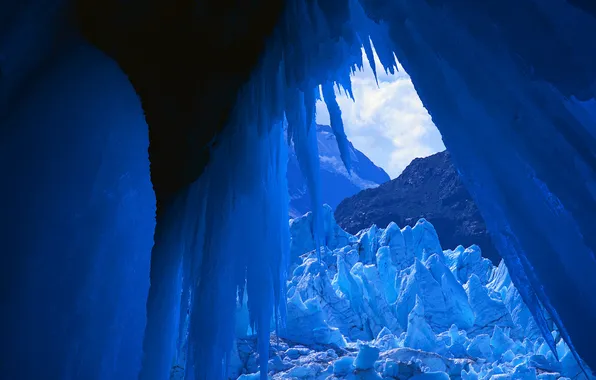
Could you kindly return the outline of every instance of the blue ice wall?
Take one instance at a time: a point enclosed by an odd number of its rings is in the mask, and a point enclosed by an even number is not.
[[[467,185],[477,202],[500,252],[510,268],[515,268],[515,279],[529,305],[543,304],[589,365],[595,368],[596,358],[593,343],[596,339],[596,296],[595,221],[596,210],[595,185],[596,120],[574,98],[588,99],[595,97],[596,19],[562,1],[522,1],[479,2],[469,1],[399,1],[368,5],[369,14],[385,21],[398,58],[408,72],[423,102],[430,112]]]
[[[201,182],[206,181],[204,186],[198,185],[195,194],[209,199],[204,205],[205,219],[203,219],[201,264],[195,267],[195,290],[191,303],[189,353],[186,378],[203,379],[226,379],[227,358],[234,336],[233,322],[237,303],[242,301],[242,292],[247,292],[252,327],[259,331],[259,351],[261,368],[267,369],[270,323],[273,319],[283,323],[285,306],[279,302],[285,294],[285,270],[289,247],[287,182],[286,184],[287,147],[281,122],[277,122],[270,130],[265,129],[261,135],[256,129],[237,128],[236,124],[228,127],[234,132],[214,150],[214,156]],[[229,159],[231,155],[241,158],[230,165]],[[266,380],[267,373],[265,369],[261,377]]]
[[[148,132],[139,101],[127,79],[114,62],[87,45],[78,43],[65,50],[65,54],[37,71],[36,80],[14,92],[20,96],[0,122],[0,171],[4,177],[0,189],[0,236],[2,261],[0,269],[2,315],[0,326],[1,345],[0,376],[4,379],[58,379],[62,380],[135,379],[140,368],[146,299],[149,283],[149,262],[155,222],[155,198],[149,176]]]
[[[140,380],[161,379],[169,379],[171,371],[184,371],[187,366],[187,357],[189,353],[188,338],[190,318],[189,314],[201,267],[203,255],[206,203],[209,199],[206,187],[206,180],[199,180],[162,205],[163,213],[159,216],[155,234],[155,244],[151,253],[152,259],[150,275],[151,285],[147,301],[147,323],[144,337],[142,366],[139,376]]]

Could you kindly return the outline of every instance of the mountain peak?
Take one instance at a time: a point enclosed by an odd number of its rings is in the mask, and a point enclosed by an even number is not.
[[[349,233],[354,233],[372,224],[383,227],[393,220],[401,227],[408,225],[413,226],[421,217],[429,220],[435,227],[441,239],[441,243],[444,248],[453,249],[459,244],[469,245],[476,244],[482,248],[484,256],[498,263],[499,256],[486,230],[485,223],[469,193],[463,185],[447,151],[443,151],[427,157],[414,159],[399,177],[376,188],[363,191],[349,198],[344,199],[336,208],[335,215],[338,224]]]
[[[390,181],[389,175],[381,168],[375,165],[368,157],[358,150],[350,142],[350,153],[352,164],[352,173],[348,173],[343,163],[334,133],[330,126],[317,124],[316,126],[321,173],[322,199],[324,203],[329,204],[334,211],[340,201],[364,189],[373,188],[383,183]],[[288,165],[288,184],[290,199],[290,212],[292,217],[300,216],[311,210],[310,197],[294,151],[291,147]]]

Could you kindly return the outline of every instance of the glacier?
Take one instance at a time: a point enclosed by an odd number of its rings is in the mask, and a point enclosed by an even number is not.
[[[480,246],[442,250],[432,224],[421,218],[412,230],[419,238],[404,244],[403,234],[410,229],[399,229],[393,222],[386,228],[370,228],[355,236],[349,235],[336,225],[331,208],[324,205],[325,232],[333,243],[327,247],[320,262],[315,250],[303,247],[291,266],[293,270],[287,281],[287,325],[280,329],[271,324],[270,352],[268,356],[268,379],[416,379],[421,378],[454,379],[585,379],[582,370],[551,319],[548,325],[556,342],[556,353],[549,347],[512,281],[504,260],[496,266],[482,256]],[[256,379],[260,377],[255,332],[248,324],[245,300],[237,299],[236,340],[229,365],[228,378],[242,380]],[[292,241],[312,238],[312,217],[310,213],[290,221]],[[375,263],[363,264],[370,255],[370,242],[362,236],[368,236],[376,241]]]
[[[324,59],[318,49],[308,50],[304,41],[321,39],[327,31],[323,28],[321,35],[301,36],[299,45],[305,56],[288,54],[285,63],[291,62],[291,67],[313,68],[309,76],[302,71],[293,71],[287,84],[322,83],[333,80],[351,96],[346,68],[362,66],[362,60],[342,43],[354,40],[362,32],[361,41],[371,39],[387,72],[396,69],[395,55],[409,73],[417,90],[439,128],[459,170],[485,218],[489,219],[488,228],[510,270],[510,274],[548,345],[554,350],[554,342],[547,327],[548,316],[554,320],[575,356],[577,346],[591,363],[591,321],[596,310],[593,297],[585,289],[594,289],[596,262],[589,238],[592,212],[585,208],[575,208],[570,189],[577,180],[577,191],[594,176],[590,169],[590,156],[575,135],[563,134],[557,121],[562,119],[574,124],[574,133],[589,139],[580,111],[574,112],[560,100],[570,96],[590,97],[585,92],[575,93],[578,87],[569,82],[560,83],[548,76],[550,68],[536,61],[545,55],[532,56],[532,49],[513,37],[515,28],[522,34],[530,29],[521,18],[501,20],[502,10],[456,3],[395,1],[391,2],[345,2],[331,14],[328,8],[298,4],[290,10],[286,39],[293,40],[291,23],[309,25],[316,29],[323,18],[332,26],[342,22],[355,28],[356,36],[347,29],[329,30],[331,35],[344,33],[338,43],[332,45],[339,55],[335,64],[323,72],[311,62]],[[554,11],[565,12],[579,22],[566,30],[569,36],[585,41],[582,36],[595,32],[590,17],[557,3],[550,9],[541,9],[540,19],[529,25],[551,34]],[[544,70],[546,82],[542,83],[527,73],[529,64]],[[500,50],[501,44],[510,43],[520,58],[516,60]],[[312,167],[306,168],[313,194],[319,192]],[[517,6],[529,15],[539,11],[530,1]],[[517,140],[520,136],[540,136],[541,143],[527,144]],[[549,128],[562,137],[546,149]],[[313,214],[315,233],[321,229],[320,212],[316,207]],[[586,61],[574,62],[582,73],[591,74]],[[490,29],[491,24],[499,26],[508,21],[507,29]],[[559,165],[562,175],[556,177],[551,167]],[[478,91],[487,88],[502,88],[501,92]],[[308,123],[312,106],[307,104],[305,109]],[[575,154],[574,147],[585,152],[581,157]],[[487,76],[487,68],[495,68],[495,74]],[[569,168],[580,170],[571,178]],[[557,162],[552,162],[553,150],[557,151]],[[482,44],[485,40],[496,41],[493,45]],[[567,52],[563,56],[573,59],[574,55]],[[561,195],[555,196],[552,189],[558,189]],[[298,50],[294,47],[285,47],[294,53]],[[550,230],[557,224],[557,235]],[[316,247],[320,247],[320,240],[315,238]],[[366,19],[365,15],[373,18],[376,23]],[[474,159],[467,159],[472,151]],[[571,335],[578,336],[572,343]],[[466,41],[456,45],[453,41]],[[556,271],[558,265],[564,272]]]
[[[383,67],[372,68],[394,73],[399,59],[440,131],[465,184],[478,205],[518,295],[527,308],[509,312],[511,319],[532,321],[555,358],[583,357],[588,367],[595,368],[596,279],[594,93],[596,73],[596,8],[592,2],[576,0],[510,0],[481,2],[470,0],[300,0],[249,2],[231,12],[223,2],[169,2],[32,0],[22,3],[0,2],[0,105],[3,185],[0,236],[3,246],[1,273],[3,321],[0,332],[9,359],[0,361],[0,372],[8,378],[99,379],[164,380],[174,368],[187,368],[187,379],[224,379],[233,350],[236,298],[247,293],[248,324],[259,332],[260,379],[267,378],[270,319],[281,331],[290,321],[285,302],[286,272],[292,258],[287,218],[287,142],[291,139],[311,193],[314,257],[304,272],[327,289],[336,286],[321,276],[329,236],[325,232],[314,121],[315,101],[326,100],[341,153],[348,145],[333,98],[332,85],[351,96],[350,75],[363,65],[361,47],[371,60],[373,45]],[[408,339],[430,348],[435,330],[447,320],[423,321],[419,316],[439,307],[417,294],[420,281],[442,272],[441,282],[423,282],[433,300],[444,287],[454,292],[452,310],[466,309],[455,281],[466,278],[469,306],[488,305],[510,322],[505,311],[490,293],[470,292],[486,280],[473,250],[461,253],[463,268],[454,279],[438,265],[451,257],[427,245],[420,254],[411,250],[383,249],[377,263],[377,228],[361,234],[363,260],[339,265],[337,285],[348,293],[357,310],[370,310],[369,329],[383,324],[383,298],[363,303],[363,294],[377,288],[368,276],[372,263],[388,269],[388,256],[399,253],[417,259],[391,297],[416,313],[397,316],[401,327],[411,321],[424,333]],[[378,348],[362,345],[357,367],[367,372]],[[431,230],[423,228],[402,231],[405,247]],[[487,336],[471,342],[475,355],[488,355]],[[296,299],[294,307],[307,312],[317,305]],[[338,374],[350,369],[349,359],[337,362]],[[553,323],[566,346],[552,336]],[[342,154],[347,170],[351,168],[348,154]],[[466,376],[475,377],[481,369],[471,369]],[[209,58],[197,58],[202,47]]]

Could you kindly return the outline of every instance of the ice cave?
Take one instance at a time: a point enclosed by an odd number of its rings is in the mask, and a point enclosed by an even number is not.
[[[591,0],[259,0],[251,1],[171,0],[0,0],[0,163],[4,179],[0,191],[1,287],[0,378],[8,380],[441,379],[593,379],[596,368],[596,4]],[[346,174],[359,171],[336,96],[353,97],[350,77],[368,63],[375,74],[398,71],[398,60],[409,75],[418,95],[440,132],[458,180],[479,210],[496,255],[488,261],[479,245],[444,246],[431,217],[404,224],[372,225],[354,234],[343,230],[324,201],[317,133],[331,135]],[[290,219],[289,156],[301,172],[312,211]],[[315,124],[316,101],[325,101],[330,121],[326,129]],[[381,65],[374,64],[373,46]]]

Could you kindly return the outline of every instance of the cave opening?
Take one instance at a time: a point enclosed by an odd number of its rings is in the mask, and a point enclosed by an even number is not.
[[[417,340],[411,337],[409,333],[403,332],[399,338],[393,333],[396,331],[401,331],[397,320],[394,325],[389,319],[384,320],[378,325],[374,327],[368,326],[361,326],[361,330],[367,330],[367,334],[362,335],[362,343],[359,339],[357,345],[350,341],[347,337],[353,338],[359,336],[358,333],[351,332],[337,320],[338,318],[337,314],[330,310],[337,306],[330,307],[324,305],[336,304],[342,302],[333,297],[338,294],[350,300],[349,304],[353,307],[358,308],[356,305],[363,301],[356,302],[352,297],[354,297],[354,290],[350,288],[348,279],[368,282],[381,281],[373,286],[368,284],[365,286],[372,286],[372,289],[367,287],[368,295],[381,293],[381,298],[385,297],[389,297],[386,301],[397,302],[398,315],[402,309],[410,310],[416,316],[412,319],[412,314],[404,316],[403,311],[401,313],[401,317],[402,327],[405,323],[412,331],[414,328],[417,333],[423,332],[432,335],[433,333],[431,328],[423,322],[417,322],[416,317],[422,315],[422,320],[424,320],[424,311],[420,311],[424,302],[418,296],[425,297],[424,291],[417,295],[415,301],[409,300],[404,300],[407,296],[409,287],[402,284],[401,288],[393,288],[384,286],[392,276],[382,272],[382,268],[386,269],[386,264],[391,268],[389,271],[395,278],[396,268],[386,262],[391,262],[394,258],[390,259],[384,256],[390,251],[382,249],[384,244],[386,248],[391,246],[389,235],[396,232],[396,226],[390,224],[391,220],[387,223],[379,223],[380,228],[374,225],[370,228],[356,230],[355,236],[348,234],[336,225],[333,214],[335,207],[331,207],[331,209],[323,209],[324,227],[323,238],[325,249],[321,251],[320,256],[316,247],[318,246],[316,233],[314,230],[316,221],[312,215],[299,216],[301,214],[292,215],[292,203],[295,199],[290,190],[290,215],[294,218],[290,223],[291,238],[290,251],[290,268],[288,280],[287,307],[289,308],[286,323],[287,323],[285,332],[271,326],[271,347],[275,352],[269,362],[269,374],[277,376],[293,376],[297,374],[307,373],[310,375],[316,374],[320,375],[326,373],[320,368],[315,370],[310,366],[317,362],[314,358],[315,355],[320,355],[323,347],[327,344],[334,349],[347,347],[351,348],[358,347],[358,354],[354,356],[347,355],[342,357],[345,352],[339,354],[339,360],[337,354],[331,354],[329,360],[336,361],[333,366],[329,366],[326,370],[327,374],[333,374],[336,376],[344,376],[354,369],[365,372],[373,367],[371,363],[369,368],[360,362],[371,359],[364,359],[365,355],[370,355],[375,358],[374,351],[380,349],[381,352],[401,347],[414,347],[417,349],[433,351],[431,340]],[[488,298],[497,303],[503,302],[503,306],[509,302],[507,307],[511,310],[517,308],[511,303],[514,298],[516,305],[523,305],[521,307],[527,315],[531,314],[530,308],[534,306],[531,302],[526,304],[527,300],[522,300],[523,296],[518,291],[515,283],[511,282],[507,267],[488,236],[481,246],[486,249],[486,253],[482,251],[483,256],[494,260],[493,264],[481,256],[480,250],[476,245],[465,249],[468,245],[451,250],[442,251],[434,226],[428,224],[424,219],[418,223],[410,217],[405,224],[399,223],[399,226],[406,226],[409,222],[414,229],[406,228],[397,233],[401,239],[401,243],[394,244],[401,244],[405,247],[408,246],[408,239],[420,240],[425,242],[415,248],[422,250],[416,254],[425,262],[426,270],[434,271],[438,270],[432,267],[439,261],[445,260],[447,267],[451,265],[458,269],[454,271],[456,278],[455,282],[460,282],[466,290],[469,300],[476,299],[477,295],[471,290],[478,286],[480,288],[482,283],[486,288],[488,293],[493,293]],[[563,356],[567,356],[561,362],[567,367],[566,371],[572,372],[576,377],[589,376],[587,372],[583,373],[585,364],[576,357],[568,347],[566,351],[560,348],[567,347],[564,342],[563,336],[566,332],[560,332],[555,322],[542,305],[537,306],[542,310],[544,320],[530,318],[525,320],[522,324],[529,322],[532,326],[527,330],[524,328],[521,336],[525,337],[524,344],[528,344],[531,340],[530,336],[539,337],[540,347],[536,352],[537,355],[551,356],[552,361],[554,356],[558,356],[554,361],[559,361]],[[246,294],[242,294],[237,297],[238,306],[236,316],[240,321],[239,326],[237,320],[236,331],[236,338],[241,342],[234,348],[232,361],[240,359],[241,363],[249,363],[255,356],[258,357],[256,341],[265,339],[262,334],[257,339],[258,332],[251,327],[248,308],[242,304],[246,301]],[[365,78],[357,78],[361,72],[357,71],[352,73],[351,85],[348,91],[344,90],[339,86],[335,88],[335,97],[344,95],[346,97],[335,100],[340,106],[343,125],[347,135],[350,136],[350,116],[346,116],[346,110],[353,104],[355,109],[358,105],[358,99],[366,99],[366,94],[357,96],[359,80]],[[466,326],[470,322],[472,327],[467,327],[460,331],[472,331],[472,342],[469,347],[470,355],[477,355],[479,342],[488,337],[491,334],[477,334],[481,329],[475,323],[464,320],[467,318],[462,316],[463,319],[458,319],[458,324],[452,326]],[[289,320],[312,317],[317,312],[321,312],[320,308],[323,309],[323,321],[309,320],[311,323],[315,323],[316,329],[326,330],[326,338],[321,338],[316,336],[312,336],[308,330],[313,326],[305,327],[295,320]],[[252,364],[248,364],[241,365],[241,369],[228,364],[229,373],[236,374],[241,374],[239,378],[246,379],[259,378],[259,373],[254,361]],[[487,272],[483,272],[471,274],[471,272],[467,273],[468,277],[465,274],[462,280],[459,276],[460,265],[470,265],[462,263],[467,260],[477,261],[476,265],[483,266]],[[324,100],[317,100],[316,124],[329,124],[331,120],[329,112],[324,103]],[[536,324],[544,323],[544,326],[552,331],[552,338],[558,350],[556,354],[548,353],[548,347],[552,344],[541,337],[542,333],[537,332],[542,328],[537,328]],[[323,271],[328,277],[329,284],[325,284],[325,280],[318,283],[310,276],[317,271],[316,262],[325,262],[329,260],[330,255],[332,260],[322,265],[325,269]],[[501,329],[505,326],[494,324],[495,329],[490,331],[492,334],[491,348],[496,351],[503,350],[494,340],[498,340],[503,337]],[[409,272],[402,273],[402,281],[413,282],[422,281]],[[416,260],[416,264],[409,270],[420,275],[425,272],[424,265],[420,266],[420,262]],[[376,368],[376,370],[384,374],[392,372],[391,366],[385,363],[385,367]],[[368,77],[363,82],[375,80],[372,71],[365,66],[364,71]],[[449,331],[453,343],[456,340],[457,328],[452,327]],[[300,364],[293,363],[291,365],[285,361],[290,357],[294,359],[302,358]],[[438,256],[429,255],[428,252],[442,252],[441,260],[437,258]],[[407,262],[406,258],[401,257],[397,260],[402,266]],[[326,132],[328,133],[333,131],[321,129],[317,127],[317,134]],[[506,339],[510,339],[511,330],[506,327]],[[491,314],[493,317],[500,312],[492,310],[486,314]],[[504,275],[509,282],[506,287],[502,281]],[[337,144],[336,137],[327,137],[332,140],[332,144]],[[469,194],[464,188],[462,192],[465,193],[463,197],[470,198]],[[357,205],[364,210],[369,211],[361,202]],[[375,62],[378,68],[382,66],[376,56]],[[329,157],[321,155],[322,161],[329,161]],[[478,215],[481,221],[483,230],[485,229],[482,216]],[[344,268],[343,273],[340,267],[347,265],[347,276]],[[466,375],[473,375],[475,369],[471,369]],[[337,161],[339,152],[333,152],[336,154],[335,161]],[[320,156],[321,143],[320,140],[318,143]],[[459,174],[455,168],[454,173],[457,178]],[[386,82],[391,82],[390,78],[385,77]],[[325,187],[325,182],[323,179],[321,187]],[[385,289],[375,289],[376,285],[381,288],[385,287]],[[438,173],[431,173],[430,176],[436,176]],[[436,315],[433,327],[436,328]],[[283,364],[280,362],[281,358],[285,358]],[[479,214],[479,210],[475,209],[474,213]],[[342,99],[346,99],[346,103],[342,104]],[[331,319],[332,323],[327,323],[327,319]],[[489,376],[496,374],[489,371]],[[448,221],[449,224],[456,224],[452,221]],[[519,321],[519,315],[516,315],[516,320]],[[355,99],[350,99],[352,93]],[[373,195],[371,191],[371,197],[377,196],[377,194]],[[366,351],[372,348],[372,353]],[[347,263],[348,260],[354,260],[353,262]],[[320,286],[324,290],[317,290]],[[403,67],[400,67],[403,76]],[[369,226],[376,223],[370,223],[366,226]],[[363,52],[364,58],[366,60],[365,52]],[[515,334],[521,333],[519,329]],[[350,109],[351,112],[354,113],[354,109]],[[451,229],[447,235],[451,235]],[[488,375],[482,374],[478,376],[486,376]],[[440,146],[445,149],[441,142]],[[374,310],[371,315],[378,311]],[[349,266],[356,263],[354,267]],[[388,77],[390,73],[385,73]],[[326,199],[323,194],[322,199]],[[468,199],[472,203],[475,201]],[[297,244],[293,242],[299,240]],[[326,249],[327,256],[324,255]],[[337,293],[333,295],[333,290]],[[407,302],[411,302],[407,307]],[[313,307],[317,311],[312,311]],[[378,252],[374,255],[377,248]],[[318,276],[323,275],[319,272]],[[460,193],[456,196],[462,196]],[[441,219],[436,221],[440,223]],[[481,279],[477,276],[484,277]],[[358,297],[357,291],[355,296]],[[363,218],[361,214],[359,218]],[[486,231],[482,231],[487,235]],[[313,260],[317,261],[313,264]],[[327,290],[324,286],[328,286]],[[510,294],[506,294],[509,290]],[[482,328],[486,329],[486,325]],[[506,356],[510,356],[509,352]]]
[[[396,56],[409,73],[424,105],[430,110],[467,190],[480,208],[514,284],[534,318],[545,342],[537,352],[574,356],[577,351],[592,369],[596,364],[594,354],[596,303],[591,290],[596,289],[594,171],[594,113],[589,103],[594,97],[596,70],[594,9],[587,2],[554,0],[539,4],[531,0],[478,3],[473,1],[268,1],[246,4],[231,11],[227,2],[211,3],[196,12],[194,2],[104,2],[78,1],[76,12],[58,2],[31,2],[33,7],[2,3],[1,83],[2,169],[10,185],[0,188],[2,206],[0,236],[5,245],[1,269],[3,321],[0,332],[10,360],[0,360],[1,372],[9,378],[92,379],[167,379],[174,368],[185,368],[186,379],[221,379],[234,347],[236,301],[248,294],[249,323],[257,329],[260,368],[268,368],[269,321],[287,321],[285,270],[290,259],[284,114],[314,205],[322,204],[313,124],[319,83],[330,114],[330,124],[348,166],[347,141],[333,91],[336,84],[352,92],[349,76],[361,63],[360,47],[372,52],[371,39],[383,68],[394,70]],[[313,243],[317,248],[327,243],[325,210],[315,206],[312,223]],[[552,322],[570,350],[553,347]],[[413,316],[420,315],[425,304],[411,296]],[[351,277],[367,278],[368,269],[358,266]],[[200,45],[210,59],[204,59],[188,46]],[[547,365],[536,358],[521,370]],[[316,309],[316,304],[294,301],[293,306]],[[415,273],[425,271],[416,261]],[[78,24],[68,23],[75,13]],[[470,284],[484,281],[477,275]]]

